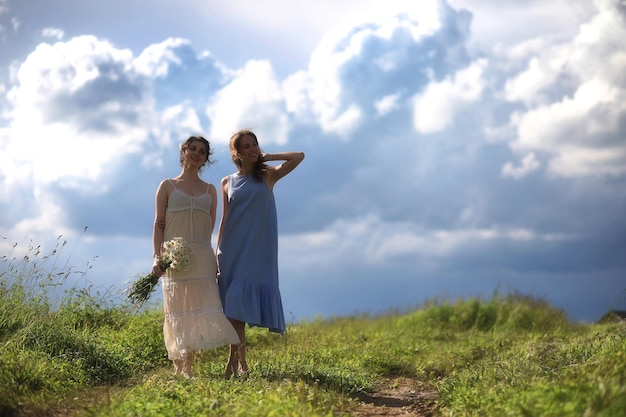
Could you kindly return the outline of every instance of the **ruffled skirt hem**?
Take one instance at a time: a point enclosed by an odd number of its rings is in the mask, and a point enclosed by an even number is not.
[[[165,343],[169,360],[178,360],[183,359],[185,355],[191,352],[196,352],[201,350],[220,347],[229,344],[239,344],[239,339],[234,329],[222,311],[217,309],[213,311],[184,316],[166,315],[163,326]]]
[[[228,286],[218,278],[220,295],[225,315],[229,318],[241,321],[246,323],[252,327],[259,327],[266,328],[272,332],[284,334],[286,329],[281,296],[278,287],[270,285],[265,285],[256,283],[232,281]]]

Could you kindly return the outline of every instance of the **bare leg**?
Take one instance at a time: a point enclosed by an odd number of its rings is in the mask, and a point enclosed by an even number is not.
[[[238,368],[238,372],[240,376],[247,376],[248,372],[248,366],[246,360],[246,342],[244,341],[238,345],[237,351],[238,363],[239,361]]]
[[[232,375],[236,373],[237,368],[237,364],[236,347],[239,345],[235,345],[231,344],[229,348],[229,356],[224,375],[226,379],[229,379]]]
[[[182,361],[182,367],[181,374],[187,378],[191,378],[193,375],[192,366],[195,355],[195,352],[188,352],[184,357]]]
[[[177,375],[181,373],[182,369],[182,360],[173,360],[174,371],[174,375]]]
[[[230,378],[234,374],[238,372],[241,373],[243,369],[246,373],[248,369],[245,359],[245,343],[246,339],[245,332],[245,322],[228,318],[240,339],[240,344],[230,344],[229,351],[229,358],[226,366],[225,375],[226,378]]]

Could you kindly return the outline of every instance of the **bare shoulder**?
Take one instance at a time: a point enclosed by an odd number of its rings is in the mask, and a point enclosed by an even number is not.
[[[228,188],[228,184],[230,176],[226,176],[222,178],[221,183],[221,190],[224,192],[226,192]]]
[[[170,179],[166,178],[161,181],[157,189],[157,192],[164,191],[168,193],[172,191],[174,187]]]

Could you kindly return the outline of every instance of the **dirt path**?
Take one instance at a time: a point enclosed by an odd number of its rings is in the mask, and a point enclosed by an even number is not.
[[[359,396],[360,403],[353,413],[353,417],[377,417],[384,416],[388,417],[401,416],[427,417],[431,416],[436,407],[437,392],[432,388],[425,385],[419,381],[408,377],[391,377],[380,380],[374,387],[374,392],[367,394],[363,394]]]
[[[352,417],[393,417],[398,416],[431,417],[437,406],[437,391],[418,380],[411,378],[399,376],[382,378],[374,386],[373,393],[362,393],[358,398],[359,403],[352,413]],[[119,394],[124,389],[107,387],[91,389],[89,399],[77,397],[73,398],[70,396],[66,402],[53,405],[49,408],[33,410],[27,408],[14,413],[13,417],[26,417],[37,416],[54,417],[58,416],[71,417],[111,398]]]

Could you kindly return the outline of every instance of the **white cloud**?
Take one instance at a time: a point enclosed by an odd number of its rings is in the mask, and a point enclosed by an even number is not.
[[[183,132],[190,132],[198,134],[202,133],[202,127],[198,115],[194,109],[183,104],[180,104],[166,108],[162,113],[162,115],[165,125],[171,125],[178,126]]]
[[[324,34],[339,27],[350,28],[357,26],[361,23],[393,17],[401,13],[423,16],[424,22],[419,26],[419,31],[425,31],[430,29],[432,21],[437,22],[436,13],[437,1],[427,0],[416,2],[412,0],[344,0],[340,2],[333,0],[321,0],[314,2],[295,2],[288,0],[269,0],[262,3],[250,2],[246,0],[232,0],[228,2],[220,3],[220,8],[207,8],[205,1],[195,0],[195,6],[199,14],[216,14],[224,18],[229,18],[234,15],[241,26],[261,27],[266,32],[278,33],[285,37],[290,37],[284,41],[288,42],[294,39],[299,40],[301,45],[314,45],[319,39],[320,34]]]
[[[466,68],[440,82],[433,82],[429,84],[425,92],[418,95],[414,98],[414,116],[413,120],[416,130],[422,133],[432,133],[446,129],[453,121],[457,112],[473,102],[479,100],[486,85],[483,76],[487,63],[487,59],[479,59]]]
[[[388,225],[392,230],[384,232],[385,238],[381,241],[374,258],[381,262],[395,257],[413,254],[430,257],[452,257],[456,251],[469,249],[484,242],[511,241],[553,241],[566,239],[566,235],[546,233],[525,228],[513,228],[499,227],[462,229],[454,230],[420,230],[409,224]]]
[[[11,204],[4,214],[6,220],[11,222],[12,232],[22,235],[28,230],[39,231],[70,232],[67,224],[76,220],[68,217],[63,190],[72,190],[72,194],[97,196],[110,193],[111,179],[119,175],[120,164],[123,159],[138,153],[143,159],[143,168],[161,167],[163,156],[159,152],[159,145],[165,147],[189,133],[201,132],[200,120],[194,110],[186,103],[164,108],[163,115],[155,111],[150,78],[137,69],[133,55],[129,50],[117,48],[92,36],[82,36],[52,44],[42,43],[17,67],[8,92],[8,110],[5,114],[6,126],[0,129],[0,177],[2,181],[0,200],[8,205],[11,198],[18,198],[19,204]],[[153,71],[148,76],[157,77],[159,72]]]
[[[626,147],[622,146],[604,149],[583,148],[573,149],[566,152],[561,152],[552,159],[549,164],[549,171],[562,176],[569,177],[592,176],[600,174],[608,174],[616,177],[623,176],[626,172]]]
[[[530,39],[544,39],[551,42],[571,38],[576,32],[576,28],[587,19],[590,14],[594,13],[596,8],[593,1],[587,0],[561,0],[539,1],[527,0],[523,1],[515,0],[494,1],[490,0],[447,0],[454,7],[462,7],[470,9],[473,15],[472,34],[472,43],[481,51],[497,48],[526,41]]]
[[[48,236],[52,234],[69,236],[73,234],[72,228],[67,226],[67,213],[55,202],[53,197],[44,193],[40,193],[37,200],[37,206],[36,211],[33,216],[24,219],[12,226],[12,233],[18,236],[42,236]]]
[[[18,2],[26,19],[20,33],[7,33],[6,59],[20,64],[4,63],[0,75],[14,70],[13,83],[3,80],[12,101],[1,101],[0,140],[0,236],[65,235],[87,224],[94,235],[86,250],[101,257],[101,269],[90,272],[97,282],[127,280],[150,264],[154,189],[161,179],[179,173],[177,143],[188,134],[202,132],[217,146],[217,160],[228,159],[224,144],[233,131],[245,125],[259,132],[261,143],[283,147],[293,137],[308,158],[279,188],[281,271],[288,271],[284,281],[298,297],[311,296],[304,282],[328,298],[329,289],[345,307],[341,288],[372,292],[361,307],[392,289],[409,298],[453,288],[461,295],[477,289],[476,281],[500,283],[504,272],[512,286],[538,279],[562,295],[562,282],[572,278],[572,287],[609,269],[619,285],[624,265],[616,248],[623,235],[623,182],[624,70],[626,60],[615,15],[603,12],[601,21],[591,20],[589,0],[529,1],[461,0],[472,12],[450,9],[445,2],[377,0],[315,3],[272,0],[263,5],[237,0],[207,9],[205,2],[194,0],[195,10],[181,4],[175,20],[167,8],[151,4],[151,14],[165,24],[140,27],[148,0],[140,0],[127,10],[128,24],[113,27],[105,17],[84,23],[99,0],[64,13],[70,5],[57,5],[65,20],[50,21],[49,4],[30,9]],[[43,28],[55,26],[74,34],[88,26],[118,46],[90,36],[33,47]],[[203,174],[210,181],[232,172],[230,163],[219,163]],[[438,141],[416,141],[416,127],[437,134]],[[416,105],[431,118],[413,123]],[[615,10],[615,1],[598,3],[603,10]],[[528,210],[519,210],[519,201],[534,200]],[[398,296],[390,296],[384,303],[397,306]],[[592,176],[600,173],[617,176],[609,180]],[[545,178],[544,171],[566,178]],[[333,141],[338,135],[355,140]],[[9,16],[1,22],[10,29]],[[331,304],[323,313],[337,311]],[[293,301],[301,309],[302,297]],[[563,277],[557,284],[553,272]]]
[[[357,105],[350,105],[345,108],[340,108],[341,82],[330,66],[326,67],[321,64],[319,67],[315,66],[308,72],[300,71],[286,79],[283,85],[286,107],[302,123],[318,124],[324,132],[337,134],[346,138],[358,125],[362,119],[362,113]]]
[[[284,85],[287,107],[300,119],[317,124],[325,132],[347,138],[357,129],[373,117],[386,114],[405,105],[400,100],[403,95],[411,96],[422,87],[435,72],[440,76],[459,67],[465,59],[462,45],[452,53],[442,45],[446,42],[462,44],[469,20],[469,14],[449,9],[444,3],[428,2],[405,4],[404,12],[395,14],[383,13],[357,25],[339,27],[325,35],[311,55],[307,71],[299,71],[286,80]],[[442,106],[458,104],[462,101],[475,100],[484,86],[479,77],[487,61],[480,60],[456,75],[454,83],[447,81],[437,85],[447,94]],[[454,112],[450,112],[444,118],[451,119]]]
[[[626,90],[621,90],[598,79],[594,79],[580,85],[573,97],[555,103],[530,110],[521,116],[518,123],[518,139],[511,144],[515,150],[542,150],[552,152],[554,160],[549,165],[549,171],[557,175],[568,176],[589,175],[610,173],[615,174],[626,173],[626,161],[623,157],[626,149],[620,129],[620,121],[626,117]],[[602,160],[606,165],[598,164]]]
[[[540,162],[536,158],[534,153],[530,153],[522,159],[521,166],[516,167],[512,162],[508,162],[503,166],[502,171],[502,177],[509,177],[515,179],[519,179],[536,170],[540,167]]]
[[[527,68],[508,82],[506,88],[508,100],[520,100],[527,107],[522,111],[515,113],[510,122],[517,130],[517,138],[510,144],[517,152],[547,151],[551,156],[547,164],[549,172],[557,176],[570,177],[593,175],[626,175],[626,144],[624,140],[624,121],[626,117],[626,86],[623,75],[626,71],[626,28],[619,2],[615,0],[600,0],[595,3],[599,10],[596,15],[580,27],[578,34],[572,41],[544,46],[529,59]]]
[[[401,98],[401,94],[397,93],[395,94],[391,94],[384,97],[375,103],[376,110],[379,116],[383,116],[387,114],[393,110],[398,107],[400,98]]]
[[[286,98],[290,108],[294,110],[308,109],[305,105],[310,105],[310,110],[323,131],[347,136],[356,126],[361,116],[360,110],[353,105],[342,108],[341,98],[342,88],[341,80],[337,69],[354,55],[359,50],[351,39],[349,46],[342,51],[337,48],[341,34],[336,33],[332,36],[328,34],[311,56],[308,72],[299,72],[286,82],[288,88],[287,92],[297,96]],[[294,88],[296,81],[299,85]]]
[[[53,100],[76,94],[99,78],[116,82],[132,69],[132,53],[128,50],[119,50],[114,48],[107,42],[98,40],[91,36],[81,36],[65,42],[59,42],[52,45],[45,43],[39,45],[20,67],[17,74],[17,86],[9,94],[16,108],[13,116],[17,123],[46,122],[49,117],[60,117],[52,114],[56,111],[61,110],[53,106],[59,103]],[[103,90],[102,103],[108,104]],[[80,110],[89,110],[84,107]]]
[[[286,110],[290,113],[295,115],[301,123],[314,124],[316,121],[316,117],[312,110],[313,108],[313,103],[309,92],[314,86],[313,80],[309,73],[305,71],[298,71],[287,78],[282,84],[282,88],[285,102]]]
[[[150,130],[158,147],[150,148],[145,148],[141,153],[141,166],[146,170],[160,169],[164,167],[163,149],[176,149],[183,138],[193,135],[205,135],[200,119],[196,110],[187,103],[181,103],[173,106],[166,107],[160,112],[158,122],[155,121],[154,128]]]
[[[598,79],[593,79],[581,84],[572,98],[566,97],[561,101],[538,107],[523,113],[518,122],[518,131],[519,139],[513,146],[520,149],[528,148],[546,150],[558,153],[563,144],[572,147],[584,146],[590,135],[599,134],[613,131],[618,128],[619,117],[623,109],[618,100],[622,94],[618,89]],[[598,120],[592,116],[595,109],[602,109],[602,113],[595,116],[603,119]],[[594,146],[593,142],[587,145]]]
[[[144,49],[138,57],[134,61],[135,67],[138,72],[151,78],[164,77],[168,74],[169,66],[172,64],[180,65],[182,62],[181,58],[176,54],[175,49],[184,45],[189,45],[189,41],[178,38],[170,38],[165,41],[160,43],[151,45]]]
[[[522,101],[528,106],[545,103],[548,99],[542,92],[542,90],[551,87],[554,83],[568,58],[557,47],[553,55],[551,53],[549,59],[542,59],[537,56],[533,56],[530,60],[527,70],[516,76],[514,79],[508,80],[505,86],[505,96],[508,101]]]
[[[62,29],[56,28],[46,28],[42,30],[42,36],[48,38],[52,38],[57,40],[61,40],[64,36],[64,32]]]
[[[108,43],[88,36],[71,39],[66,43],[40,44],[19,68],[15,86],[8,92],[14,106],[10,116],[10,129],[5,132],[11,138],[6,140],[6,150],[11,156],[5,165],[0,169],[9,182],[33,181],[35,186],[60,181],[70,187],[86,182],[97,182],[107,166],[119,156],[138,149],[146,138],[146,126],[151,124],[141,122],[142,115],[150,113],[147,102],[141,96],[141,82],[133,86],[132,54],[126,50],[117,50]],[[27,177],[15,177],[16,167],[29,166]]]
[[[229,83],[212,97],[206,111],[207,115],[211,121],[210,137],[214,140],[227,143],[234,132],[244,127],[252,128],[258,136],[262,146],[269,143],[283,144],[287,142],[289,129],[287,117],[285,113],[285,105],[279,84],[276,80],[271,65],[268,61],[249,61],[242,70],[235,75]]]
[[[483,244],[500,244],[504,242],[552,242],[566,240],[572,237],[561,233],[548,233],[521,227],[494,226],[486,228],[465,228],[446,230],[428,229],[410,222],[386,222],[374,215],[349,220],[338,220],[326,228],[319,231],[281,237],[281,254],[301,269],[319,263],[319,259],[324,259],[326,264],[343,264],[353,262],[370,265],[383,265],[395,262],[398,258],[407,257],[452,259],[460,251],[471,250]]]

